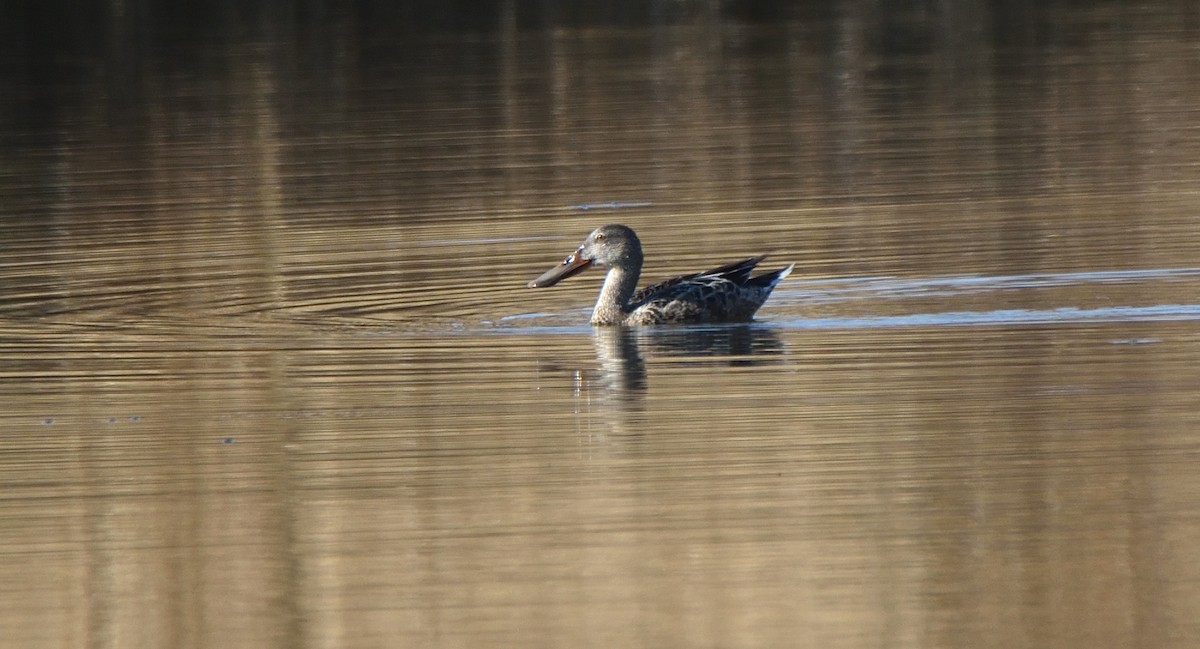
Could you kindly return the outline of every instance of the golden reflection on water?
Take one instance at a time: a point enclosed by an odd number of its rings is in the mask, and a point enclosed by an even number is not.
[[[364,344],[355,333],[331,334],[317,345],[281,345],[264,353],[165,350],[113,355],[44,395],[7,396],[4,519],[5,582],[17,598],[8,618],[41,620],[20,636],[37,645],[69,622],[100,618],[76,637],[168,636],[196,615],[218,616],[232,639],[283,643],[288,634],[323,642],[419,644],[454,630],[485,631],[497,641],[555,644],[704,644],[723,637],[771,645],[791,643],[802,621],[808,643],[855,646],[908,631],[914,644],[959,644],[993,623],[1034,625],[1039,638],[1080,644],[1103,637],[1135,642],[1129,612],[1153,616],[1168,629],[1190,615],[1196,458],[1194,392],[1200,338],[1189,323],[820,331],[744,330],[697,350],[681,350],[666,340],[614,331],[546,337],[473,333],[455,339],[391,335]],[[85,365],[96,345],[59,353],[63,365]],[[644,620],[654,629],[611,624],[613,617]],[[1143,606],[1162,597],[1178,601],[1179,609]],[[1149,343],[1126,344],[1130,330]],[[910,619],[924,609],[940,620]]]
[[[317,61],[319,82],[289,63],[288,37],[209,53],[231,65],[148,77],[130,92],[140,108],[125,122],[108,79],[78,82],[71,92],[92,98],[53,130],[6,128],[16,156],[1,176],[0,366],[0,636],[15,646],[523,646],[538,647],[1193,646],[1200,638],[1196,459],[1199,257],[1191,163],[1197,151],[1194,35],[1164,13],[1102,7],[1048,10],[1049,43],[926,42],[903,34],[932,20],[901,12],[882,46],[866,14],[761,25],[705,14],[681,26],[524,30],[504,21],[500,38],[428,37],[427,50],[367,43],[362,62]],[[751,325],[628,331],[585,325],[600,275],[585,274],[549,291],[526,291],[523,283],[608,220],[636,226],[647,248],[647,281],[762,252],[798,267]],[[987,32],[986,18],[965,9],[946,17],[953,33]],[[412,66],[450,56],[454,66]]]

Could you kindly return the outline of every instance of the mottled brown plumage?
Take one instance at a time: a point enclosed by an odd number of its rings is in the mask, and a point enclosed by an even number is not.
[[[775,285],[791,272],[793,266],[750,277],[756,266],[765,256],[752,257],[707,271],[678,277],[636,291],[636,285],[642,268],[643,256],[640,241],[632,229],[623,225],[605,225],[590,233],[581,246],[561,263],[527,285],[532,288],[551,286],[594,265],[609,268],[591,320],[593,325],[642,325],[676,323],[742,322],[750,320],[769,296]]]

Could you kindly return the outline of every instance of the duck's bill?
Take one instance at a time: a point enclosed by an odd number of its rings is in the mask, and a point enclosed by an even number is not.
[[[585,270],[592,264],[591,260],[583,257],[578,250],[569,256],[561,263],[527,284],[528,288],[539,288],[552,286]]]

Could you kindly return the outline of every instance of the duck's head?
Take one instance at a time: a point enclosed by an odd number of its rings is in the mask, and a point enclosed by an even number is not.
[[[589,234],[582,244],[559,264],[527,284],[529,288],[548,287],[577,274],[593,265],[604,267],[640,270],[643,259],[640,241],[632,229],[625,225],[611,224],[598,228]]]

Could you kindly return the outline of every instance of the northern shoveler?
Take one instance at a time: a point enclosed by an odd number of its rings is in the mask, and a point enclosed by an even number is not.
[[[765,255],[748,258],[704,272],[677,277],[636,290],[643,263],[642,246],[635,232],[626,225],[604,225],[590,233],[579,248],[558,265],[527,284],[529,288],[548,287],[577,274],[592,265],[609,268],[591,319],[592,325],[643,325],[671,323],[748,322],[767,299],[775,286],[790,273],[794,265],[751,277],[751,273]]]

